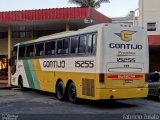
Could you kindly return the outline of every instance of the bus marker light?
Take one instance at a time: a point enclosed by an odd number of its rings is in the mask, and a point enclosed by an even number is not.
[[[115,92],[117,90],[109,90],[109,92]]]
[[[139,91],[143,91],[144,90],[140,88],[136,89]]]
[[[104,74],[99,74],[99,81],[100,83],[104,83]]]

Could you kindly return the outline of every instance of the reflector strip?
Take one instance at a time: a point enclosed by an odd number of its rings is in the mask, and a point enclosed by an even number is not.
[[[109,75],[108,78],[117,79],[132,79],[143,78],[145,76],[141,75]]]

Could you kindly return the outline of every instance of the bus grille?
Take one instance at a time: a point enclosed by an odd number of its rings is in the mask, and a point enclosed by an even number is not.
[[[95,91],[94,80],[92,79],[84,79],[86,78],[82,79],[82,95],[91,96],[91,97],[95,97]]]

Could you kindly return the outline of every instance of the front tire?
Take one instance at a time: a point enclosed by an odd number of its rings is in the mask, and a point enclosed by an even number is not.
[[[24,91],[24,89],[23,80],[21,76],[18,81],[18,86],[20,89],[20,90]]]
[[[76,87],[74,83],[73,82],[69,84],[68,89],[68,98],[71,103],[76,103],[77,101],[77,96]]]
[[[63,82],[61,81],[59,81],[56,87],[56,94],[58,99],[60,100],[64,100],[65,98],[65,87]]]
[[[160,89],[158,92],[158,99],[160,102]]]

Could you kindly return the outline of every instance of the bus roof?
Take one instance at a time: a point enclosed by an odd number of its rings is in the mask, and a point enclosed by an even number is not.
[[[100,28],[104,27],[106,25],[114,24],[118,24],[120,26],[127,26],[125,25],[127,24],[113,23],[100,23],[102,24],[98,24],[90,26],[89,26],[85,28],[80,29],[76,31],[67,31],[54,34],[43,36],[33,40],[22,42],[15,45],[15,46],[19,45],[23,45],[31,43],[39,42],[47,40],[62,38],[64,37],[75,36],[79,34],[89,33],[91,32],[95,32]],[[132,26],[133,25],[126,25],[128,26]],[[138,26],[133,26],[135,27],[140,27]]]
[[[76,35],[80,34],[92,32],[96,32],[100,26],[101,27],[102,27],[106,24],[96,24],[98,25],[94,25],[81,29],[80,29],[76,31],[67,31],[54,34],[43,36],[33,40],[22,42],[16,44],[15,46],[19,45],[20,43],[22,45],[23,43],[23,45],[36,42],[39,42],[52,39],[61,38],[59,37],[63,38],[62,37],[72,36],[78,34]]]

